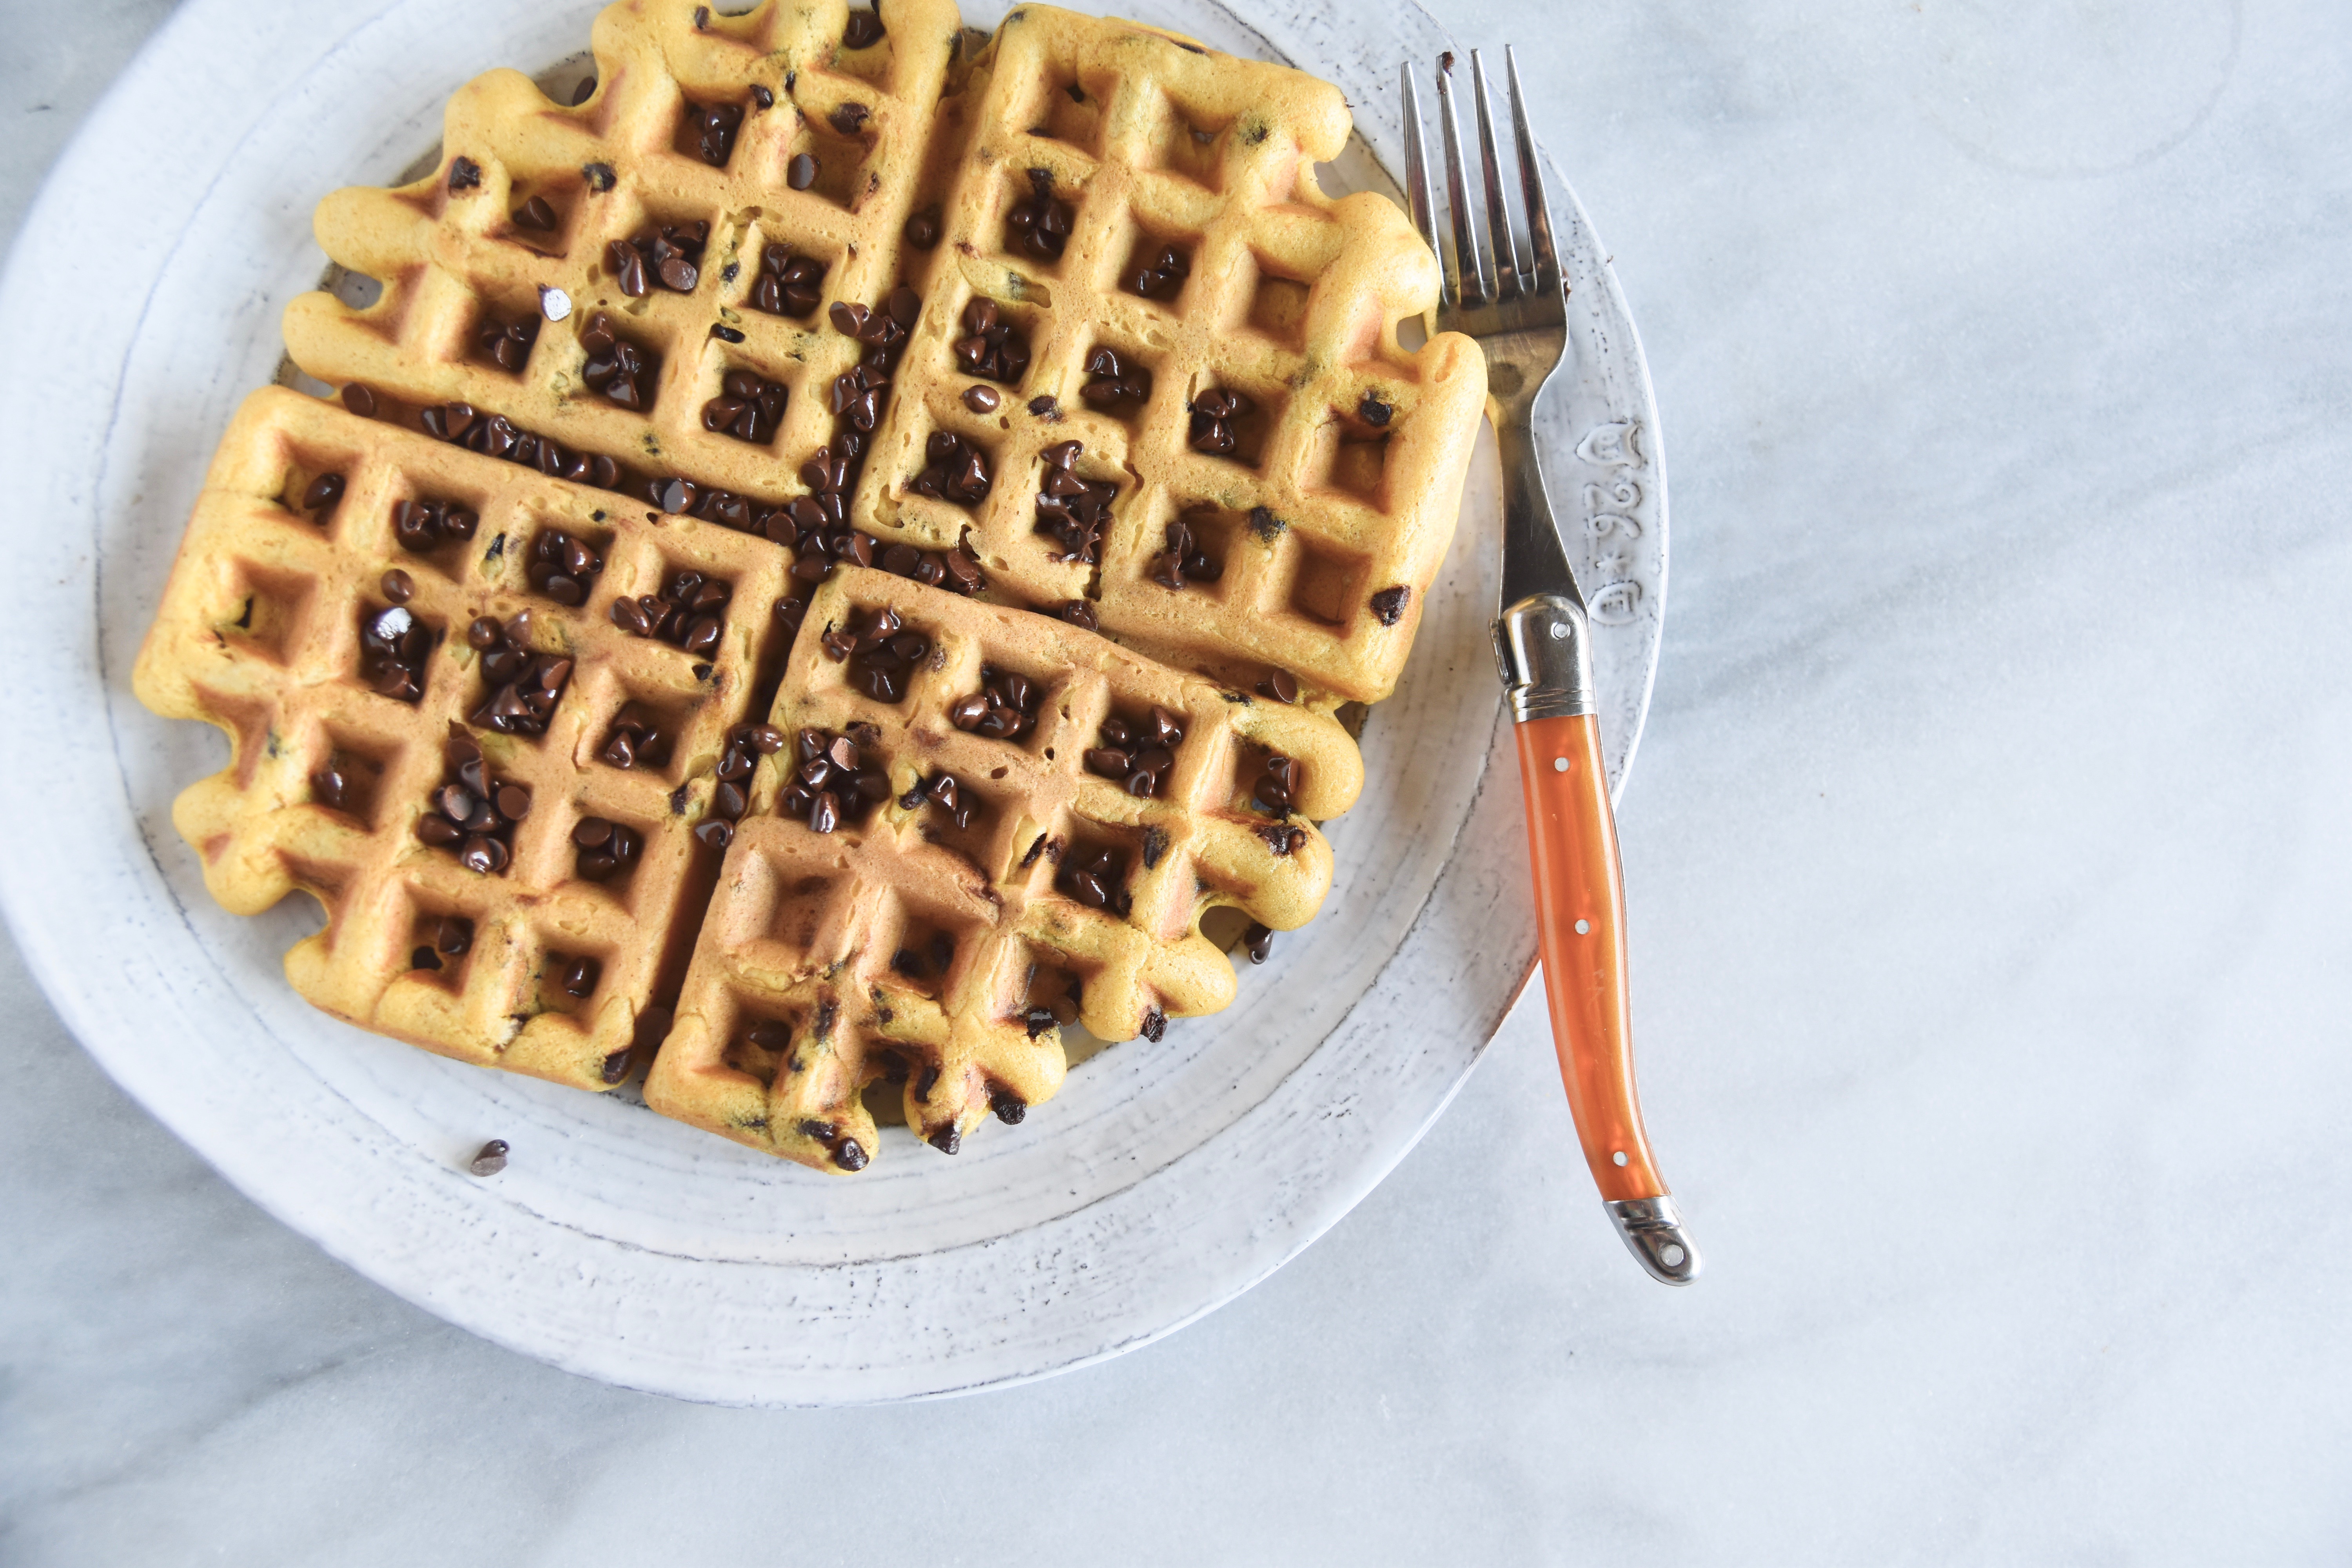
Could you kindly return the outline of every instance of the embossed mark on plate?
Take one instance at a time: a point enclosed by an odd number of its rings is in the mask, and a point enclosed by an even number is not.
[[[1588,595],[1588,612],[1593,621],[1605,626],[1630,626],[1639,616],[1648,590],[1639,575],[1639,560],[1634,545],[1643,530],[1633,514],[1643,502],[1643,487],[1628,473],[1643,466],[1637,422],[1624,421],[1596,425],[1577,443],[1576,457],[1584,463],[1617,472],[1580,487],[1589,580],[1595,584]]]

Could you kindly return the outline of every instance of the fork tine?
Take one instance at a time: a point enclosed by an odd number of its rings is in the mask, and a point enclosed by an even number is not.
[[[1520,293],[1517,257],[1497,153],[1487,84],[1479,50],[1471,50],[1472,86],[1488,220],[1488,249],[1492,258],[1496,286],[1495,298],[1500,300],[1515,300]]]
[[[1557,293],[1562,283],[1539,162],[1532,134],[1531,122],[1516,63],[1515,49],[1506,46],[1506,64],[1524,203],[1527,213],[1532,255],[1534,289]]]
[[[1446,164],[1446,180],[1459,270],[1458,304],[1474,309],[1492,298],[1491,275],[1482,251],[1468,195],[1458,121],[1449,85],[1454,57],[1449,53],[1441,56],[1436,75],[1441,124]]]
[[[1405,153],[1405,185],[1412,223],[1437,258],[1441,268],[1441,299],[1450,286],[1445,279],[1446,256],[1436,231],[1429,172],[1426,161],[1420,104],[1412,65],[1408,61],[1401,68],[1403,95]]]

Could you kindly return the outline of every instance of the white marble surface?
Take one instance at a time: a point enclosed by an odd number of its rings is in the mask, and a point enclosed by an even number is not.
[[[2333,4],[1835,5],[1701,0],[1573,8],[1573,37],[1531,0],[1457,5],[1463,38],[1533,40],[1523,65],[1643,321],[1674,460],[1676,556],[1665,666],[1622,824],[1648,1119],[1711,1268],[1687,1293],[1650,1285],[1608,1234],[1577,1162],[1540,1019],[1524,1005],[1431,1138],[1354,1215],[1264,1287],[1170,1340],[1101,1367],[979,1399],[830,1413],[711,1411],[586,1384],[469,1339],[351,1275],[233,1193],[102,1079],[7,953],[0,1065],[0,1560],[10,1563],[784,1561],[854,1556],[942,1563],[2325,1562],[2351,1552],[2352,1353],[2338,1326],[2352,1273],[2352,1050],[2350,536],[2342,515],[2352,389],[2352,22]],[[14,223],[52,153],[164,6],[0,1],[0,221]]]

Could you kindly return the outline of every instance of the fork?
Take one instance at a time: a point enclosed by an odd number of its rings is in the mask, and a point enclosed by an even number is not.
[[[1412,65],[1402,66],[1407,194],[1414,224],[1439,259],[1442,281],[1435,327],[1475,338],[1485,354],[1504,480],[1504,556],[1495,646],[1514,722],[1522,775],[1544,982],[1554,1039],[1579,1138],[1612,1221],[1635,1257],[1655,1279],[1686,1285],[1701,1264],[1650,1155],[1633,1077],[1621,868],[1599,737],[1587,610],[1555,525],[1532,429],[1536,402],[1567,351],[1566,289],[1516,58],[1507,46],[1506,65],[1528,244],[1523,253],[1514,232],[1480,53],[1469,53],[1486,221],[1474,210],[1454,100],[1454,55],[1441,55],[1435,73],[1454,250],[1440,242]]]

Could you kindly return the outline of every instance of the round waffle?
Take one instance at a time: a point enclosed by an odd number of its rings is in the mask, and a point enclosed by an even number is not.
[[[908,1123],[949,1150],[983,1116],[1024,1114],[1060,1082],[1064,1023],[1119,1040],[1227,1004],[1234,973],[1200,920],[1228,905],[1266,931],[1303,924],[1329,889],[1330,852],[1314,826],[1352,802],[1362,765],[1333,710],[1391,689],[1446,545],[1485,386],[1475,345],[1448,335],[1408,350],[1397,327],[1434,302],[1437,268],[1400,212],[1376,196],[1326,197],[1313,172],[1346,142],[1347,107],[1327,84],[1133,25],[1026,5],[991,39],[963,30],[949,0],[893,0],[884,23],[830,0],[724,16],[683,0],[626,0],[598,17],[590,90],[566,105],[512,71],[488,74],[452,99],[438,166],[411,186],[336,192],[316,215],[321,246],[376,296],[306,295],[286,313],[290,356],[341,400],[257,393],[224,440],[135,676],[150,707],[221,726],[234,755],[174,810],[225,906],[257,911],[298,888],[320,900],[329,922],[287,959],[301,994],[337,1015],[462,1058],[604,1088],[654,1057],[648,1100],[671,1114],[827,1170],[863,1165],[875,1148],[863,1090],[901,1078]]]

